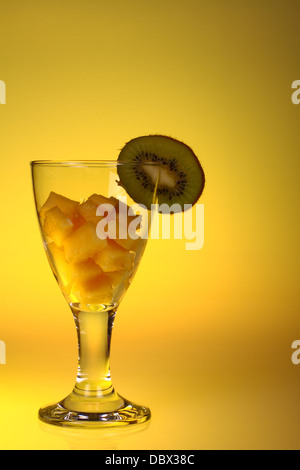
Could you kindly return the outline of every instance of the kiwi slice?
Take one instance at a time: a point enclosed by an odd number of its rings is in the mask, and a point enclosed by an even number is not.
[[[205,177],[204,172],[198,159],[190,147],[183,143],[173,138],[161,135],[150,135],[135,138],[130,141],[124,146],[119,155],[118,162],[131,162],[131,165],[118,165],[119,183],[136,203],[142,204],[150,209],[153,202],[153,194],[156,189],[157,200],[158,204],[177,205],[178,209],[176,211],[176,205],[174,212],[184,211],[184,204],[194,205],[202,194],[205,183]]]

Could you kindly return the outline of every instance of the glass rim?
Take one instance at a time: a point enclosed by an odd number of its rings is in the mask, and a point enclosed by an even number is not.
[[[103,166],[104,167],[128,165],[133,166],[140,166],[144,165],[151,166],[157,166],[157,162],[141,161],[129,161],[107,160],[34,160],[29,163],[33,167],[37,166],[62,167],[99,167]]]

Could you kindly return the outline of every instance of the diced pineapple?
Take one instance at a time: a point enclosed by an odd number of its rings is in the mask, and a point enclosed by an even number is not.
[[[106,273],[107,278],[109,279],[113,289],[113,303],[119,303],[122,299],[128,288],[130,284],[130,280],[129,273],[125,271],[115,271],[117,272]]]
[[[86,220],[81,216],[79,212],[77,212],[75,216],[72,220],[74,225],[74,229],[76,230],[80,227],[86,223]]]
[[[123,270],[129,271],[133,266],[135,254],[126,250],[117,244],[110,240],[108,240],[106,248],[102,250],[94,256],[94,260],[101,268],[105,272],[113,272]]]
[[[104,232],[110,239],[114,240],[122,247],[131,251],[137,251],[139,243],[139,239],[136,240],[132,238],[131,233],[129,233],[129,226],[131,222],[135,220],[137,216],[133,215],[129,215],[129,206],[123,202],[114,197],[107,198],[101,195],[94,194],[79,206],[79,214],[87,221],[96,223],[98,227],[98,234]],[[108,215],[104,210],[102,215],[97,215],[97,210],[100,205],[106,205],[111,211],[108,210]],[[139,229],[139,225],[136,226],[137,230]]]
[[[115,289],[122,285],[124,287],[123,288],[127,289],[130,283],[130,273],[127,271],[118,271],[114,272],[109,272],[105,273],[107,277],[110,281],[113,288]]]
[[[112,207],[114,210],[115,201],[112,200],[112,198],[107,198],[100,195],[94,194],[79,206],[79,213],[86,221],[90,221],[94,223],[98,223],[104,216],[97,215],[97,210],[99,206],[105,204],[108,208]]]
[[[127,206],[127,205],[118,199],[112,196],[109,199],[109,203],[111,203],[115,208],[118,213],[119,208],[119,204],[123,204]]]
[[[97,233],[99,237],[106,236],[110,239],[115,241],[118,245],[128,250],[133,251],[137,251],[141,238],[133,239],[132,234],[128,229],[129,223],[135,218],[131,216],[121,215],[117,212],[115,219],[113,218],[106,217],[99,221],[97,225]],[[136,233],[134,231],[134,236]]]
[[[72,221],[67,217],[63,213],[58,207],[54,207],[47,211],[45,215],[44,223],[43,228],[44,233],[52,240],[53,240],[58,247],[62,247],[63,242],[72,232],[74,227]]]
[[[65,255],[67,262],[81,262],[93,257],[95,254],[106,247],[107,247],[108,241],[99,239],[96,233],[96,226],[91,222],[87,222],[67,238],[64,242]]]
[[[69,292],[73,278],[73,271],[71,265],[67,263],[64,255],[63,251],[56,246],[54,242],[47,245],[47,249],[49,256],[49,260],[53,270],[61,286],[65,291]]]
[[[112,197],[108,198],[105,197],[101,195],[95,194],[94,194],[89,197],[89,200],[94,203],[97,207],[100,205],[105,204],[109,204],[113,206],[115,206],[116,205],[118,201],[117,199]]]
[[[137,239],[133,239],[131,236],[130,232],[128,230],[129,223],[133,220],[128,217],[126,225],[125,224],[125,220],[124,222],[121,216],[120,218],[118,213],[117,215],[117,226],[116,233],[117,235],[115,239],[112,235],[112,238],[117,244],[122,247],[126,250],[131,251],[137,251],[142,238],[138,237]],[[109,237],[110,233],[108,233]]]
[[[70,263],[70,265],[69,265],[72,270],[72,272],[74,280],[78,279],[79,280],[83,282],[88,281],[95,278],[100,276],[103,272],[99,265],[98,265],[91,259],[86,260],[86,261],[78,263]]]
[[[91,280],[86,281],[78,280],[75,281],[72,288],[72,296],[79,302],[85,304],[108,304],[112,303],[113,295],[113,288],[109,278],[108,279],[105,275],[101,275]]]
[[[88,199],[88,200],[80,204],[78,211],[80,215],[84,220],[88,222],[92,222],[96,224],[99,222],[100,218],[96,215],[97,207],[92,201]]]
[[[56,193],[55,192],[51,192],[47,200],[40,210],[39,213],[41,218],[45,218],[45,215],[47,211],[55,207],[58,207],[64,215],[72,219],[76,214],[76,212],[79,206],[79,202],[70,199]]]

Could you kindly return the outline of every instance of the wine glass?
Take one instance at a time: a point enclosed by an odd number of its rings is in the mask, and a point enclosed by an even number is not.
[[[78,339],[78,371],[74,388],[70,394],[59,402],[39,409],[39,418],[47,423],[63,426],[118,426],[146,422],[151,416],[149,408],[135,404],[119,395],[113,387],[110,372],[110,348],[113,326],[118,306],[131,283],[140,261],[147,242],[151,219],[150,211],[132,201],[118,180],[117,165],[132,165],[132,163],[109,161],[31,161],[33,187],[37,213],[45,250],[55,277],[71,309],[75,322]],[[154,191],[153,204],[156,196]]]

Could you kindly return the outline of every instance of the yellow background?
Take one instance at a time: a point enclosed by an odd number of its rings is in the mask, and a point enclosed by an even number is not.
[[[7,105],[0,105],[0,206],[1,220],[0,243],[0,339],[6,342],[8,364],[0,366],[0,449],[67,449],[71,448],[144,449],[300,448],[298,424],[300,417],[300,366],[291,364],[292,342],[300,337],[299,292],[299,131],[300,107],[291,103],[291,83],[299,77],[299,0],[257,1],[186,0],[36,1],[1,0],[0,27],[0,77],[7,85]],[[111,366],[114,383],[120,394],[150,407],[154,418],[145,430],[120,433],[77,433],[40,425],[37,419],[38,407],[65,397],[73,386],[77,366],[75,329],[70,311],[55,282],[44,254],[34,210],[29,164],[32,159],[116,159],[123,144],[131,138],[150,133],[168,134],[188,143],[198,155],[207,175],[207,186],[200,202],[205,203],[205,245],[201,251],[186,251],[184,241],[152,240],[149,244],[133,284],[120,307],[113,335]]]

